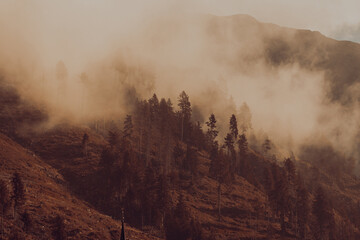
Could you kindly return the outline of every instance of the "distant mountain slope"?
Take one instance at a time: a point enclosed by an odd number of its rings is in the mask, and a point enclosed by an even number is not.
[[[355,100],[359,101],[359,96],[353,100],[347,91],[350,87],[360,83],[360,44],[347,41],[339,41],[326,37],[320,33],[307,30],[300,30],[282,27],[272,24],[259,22],[250,16],[246,15],[236,15],[227,17],[217,16],[208,16],[207,25],[207,31],[210,37],[218,48],[211,49],[220,57],[224,52],[233,52],[245,57],[248,63],[251,64],[260,59],[264,58],[269,66],[278,67],[290,64],[298,64],[305,69],[325,71],[325,76],[329,85],[328,96],[332,101],[339,101],[344,104],[351,102]],[[239,70],[247,67],[241,66],[236,56],[232,59],[223,59],[226,65],[231,65]]]
[[[108,216],[99,213],[86,203],[73,196],[68,190],[62,176],[53,168],[43,161],[32,152],[22,147],[4,135],[0,134],[0,178],[8,183],[9,188],[11,189],[11,185],[10,181],[13,173],[18,171],[23,179],[26,191],[25,197],[26,201],[23,208],[27,210],[33,220],[33,226],[27,233],[21,228],[22,224],[20,219],[14,220],[9,212],[5,218],[4,226],[6,239],[12,232],[17,232],[25,236],[26,239],[52,239],[52,232],[54,228],[53,220],[58,215],[64,218],[65,222],[65,231],[67,232],[69,239],[119,239],[121,227],[121,223],[112,219]],[[130,227],[126,227],[126,235],[131,239],[156,239]]]

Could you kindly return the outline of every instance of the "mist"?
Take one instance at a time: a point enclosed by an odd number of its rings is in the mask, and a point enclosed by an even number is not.
[[[344,94],[355,100],[345,106],[328,98],[329,88],[324,71],[306,68],[295,62],[286,63],[275,66],[268,61],[269,38],[281,35],[284,40],[291,41],[296,39],[295,31],[282,32],[278,27],[270,24],[265,28],[250,16],[242,15],[223,17],[205,14],[202,4],[194,4],[194,9],[189,2],[161,1],[150,2],[140,1],[50,1],[5,1],[0,2],[0,73],[6,81],[16,86],[23,98],[46,107],[50,115],[49,126],[64,120],[79,123],[105,118],[122,118],[129,110],[129,101],[134,98],[149,98],[154,92],[160,97],[171,98],[175,105],[179,93],[183,90],[189,94],[192,105],[199,110],[197,120],[204,122],[212,112],[217,116],[220,130],[224,136],[231,113],[237,114],[241,105],[246,102],[251,110],[254,133],[263,131],[275,142],[287,150],[296,151],[304,142],[317,144],[327,138],[338,150],[359,158],[357,148],[359,133],[359,85],[350,86]],[[66,73],[60,83],[57,74],[59,61],[64,63]],[[64,91],[59,90],[62,83]]]

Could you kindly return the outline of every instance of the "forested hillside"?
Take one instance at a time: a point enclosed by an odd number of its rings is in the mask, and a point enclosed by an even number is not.
[[[282,131],[282,125],[274,127],[273,135],[254,127],[251,107],[244,101],[236,107],[223,104],[221,92],[207,92],[207,99],[178,89],[179,94],[172,98],[162,98],[151,85],[156,75],[150,74],[140,67],[126,62],[126,58],[114,63],[116,84],[105,78],[96,83],[85,72],[79,76],[85,89],[74,98],[64,85],[67,73],[64,62],[58,62],[56,79],[58,83],[55,100],[51,103],[29,96],[22,85],[4,73],[0,75],[0,182],[1,239],[120,239],[121,219],[125,219],[127,239],[211,240],[222,239],[304,239],[312,240],[343,239],[360,239],[360,182],[357,171],[358,137],[355,133],[345,152],[329,138],[335,136],[340,139],[349,132],[336,125],[329,133],[301,144],[296,151],[279,143],[275,130]],[[285,66],[296,65],[308,70],[323,71],[327,88],[322,102],[336,105],[345,115],[357,108],[358,99],[349,93],[358,82],[357,69],[359,45],[328,39],[318,33],[302,30],[292,30],[258,22],[247,16],[218,17],[207,16],[207,31],[210,42],[218,47],[212,54],[219,56],[217,63],[231,72],[248,71],[247,67],[261,63],[273,73]],[[246,64],[235,55],[229,60],[222,54],[246,39],[247,33],[260,38],[263,44],[260,53],[246,55]],[[74,105],[72,99],[81,99],[81,113],[69,113],[54,103]],[[318,127],[328,119],[321,118],[314,126]],[[144,91],[152,91],[151,98],[145,97]],[[96,91],[101,84],[105,93]],[[275,93],[268,91],[266,96],[270,98]],[[91,109],[90,113],[84,113],[86,109]],[[287,38],[280,38],[286,32]],[[307,116],[297,121],[307,120]]]

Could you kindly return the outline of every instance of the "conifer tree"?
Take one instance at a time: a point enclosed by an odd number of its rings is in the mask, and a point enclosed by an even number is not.
[[[181,141],[183,141],[186,134],[188,134],[189,129],[190,125],[191,113],[192,113],[191,104],[189,100],[189,96],[184,92],[186,91],[182,91],[178,98],[178,105],[180,108],[181,128]]]
[[[208,121],[207,120],[206,124],[208,128],[207,133],[207,137],[210,143],[210,146],[213,145],[214,142],[218,134],[218,131],[216,126],[216,122],[217,122],[214,114],[211,114]]]
[[[231,155],[234,151],[234,142],[233,135],[230,133],[228,133],[225,138],[224,140],[225,140],[224,146],[225,145],[227,149],[227,152],[228,156],[232,156]]]
[[[237,120],[234,114],[233,113],[230,119],[230,131],[233,137],[234,141],[236,141],[238,136],[238,129]]]

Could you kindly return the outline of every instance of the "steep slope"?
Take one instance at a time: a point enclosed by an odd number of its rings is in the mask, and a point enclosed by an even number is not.
[[[194,218],[201,223],[206,236],[213,237],[216,239],[275,239],[280,236],[280,226],[276,217],[274,217],[267,201],[267,196],[262,190],[252,184],[242,177],[236,176],[231,185],[222,187],[222,198],[221,202],[222,208],[222,218],[219,222],[217,215],[217,181],[208,177],[210,162],[206,152],[199,152],[200,159],[199,176],[193,184],[188,178],[180,180],[179,186],[172,187],[170,191],[171,199],[171,205],[174,207],[177,203],[180,195],[184,196],[184,201]],[[39,154],[50,164],[59,170],[65,177],[71,189],[80,196],[86,200],[91,202],[88,183],[99,168],[99,163],[101,155],[101,149],[108,144],[105,139],[89,128],[83,128],[72,126],[60,126],[42,134],[38,135],[33,138],[33,143],[34,151]],[[254,178],[261,179],[263,166],[270,162],[253,152],[252,152],[254,164],[253,171]],[[81,149],[80,145],[82,137],[85,132],[89,135],[89,157],[85,157],[81,155]],[[293,239],[290,234],[287,239]]]
[[[25,186],[26,191],[25,196],[26,200],[24,205],[19,213],[26,209],[32,218],[33,223],[33,227],[26,232],[22,228],[23,224],[20,217],[13,218],[9,212],[6,216],[4,225],[5,233],[5,237],[16,231],[27,239],[52,239],[52,232],[54,229],[54,220],[58,215],[64,218],[65,226],[69,239],[118,239],[122,224],[107,216],[99,213],[86,203],[73,196],[68,190],[62,175],[56,170],[47,164],[32,152],[22,147],[4,135],[0,134],[0,155],[1,173],[0,178],[8,183],[9,190],[11,186],[10,180],[14,172],[18,172],[22,178]],[[129,238],[134,239],[156,239],[130,227],[126,227],[126,233]]]

